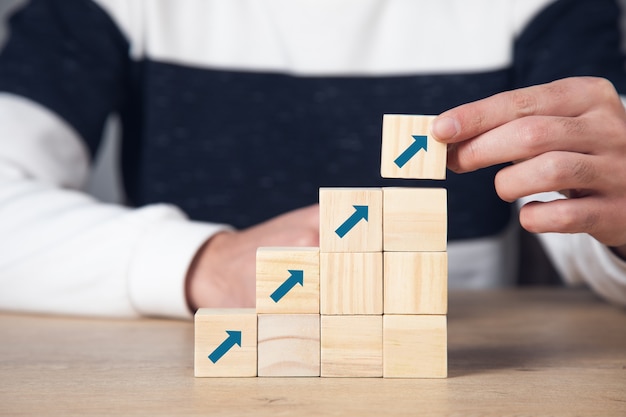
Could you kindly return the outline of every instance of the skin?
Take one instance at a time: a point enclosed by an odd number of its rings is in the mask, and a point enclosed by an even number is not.
[[[495,179],[496,192],[503,200],[511,202],[521,197],[548,191],[559,191],[568,198],[551,202],[534,202],[526,204],[520,211],[520,223],[530,232],[588,233],[602,243],[612,248],[617,255],[626,260],[626,112],[617,92],[609,81],[600,78],[576,77],[503,93],[478,101],[457,107],[441,114],[433,121],[432,132],[436,139],[449,145],[448,168],[460,174],[500,163],[515,162],[498,172]]]
[[[256,251],[258,247],[267,246],[319,246],[319,205],[313,205],[283,214],[258,225],[240,231],[222,232],[212,237],[200,250],[193,261],[188,273],[186,284],[187,301],[192,312],[199,307],[228,308],[235,307],[254,307],[256,302]]]
[[[519,218],[522,226],[531,232],[587,233],[611,248],[619,256],[626,260],[626,112],[612,84],[601,78],[577,77],[503,93],[446,111],[433,121],[432,134],[438,140],[448,144],[448,168],[460,174],[500,163],[514,162],[498,172],[495,179],[496,192],[503,200],[511,202],[521,197],[548,191],[559,191],[568,198],[551,202],[531,202],[522,207]],[[245,230],[219,233],[210,239],[199,251],[189,270],[186,287],[188,304],[193,312],[199,307],[255,307],[255,279],[256,249],[261,246],[319,246],[319,207],[315,205],[287,213]]]

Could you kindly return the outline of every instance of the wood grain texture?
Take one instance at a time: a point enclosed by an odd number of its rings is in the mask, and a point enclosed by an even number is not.
[[[258,416],[307,415],[410,416],[414,415],[510,417],[517,416],[582,416],[623,417],[626,413],[624,382],[626,359],[626,312],[601,301],[587,290],[545,289],[450,292],[448,317],[449,375],[447,379],[319,378],[193,378],[194,325],[191,321],[149,319],[100,319],[0,313],[0,376],[0,415],[7,416],[147,416]]]
[[[432,315],[383,315],[383,377],[388,378],[447,378],[447,317]]]
[[[365,316],[321,316],[321,377],[382,377],[383,348],[382,341],[382,316],[369,315]]]
[[[383,313],[383,255],[381,251],[371,253],[320,253],[320,313],[327,315],[352,314],[362,315],[367,314],[379,315]]]
[[[382,145],[381,154],[381,176],[387,178],[430,179],[445,179],[446,173],[446,164],[447,148],[446,144],[438,142],[430,135],[430,125],[435,116],[410,115],[397,115],[385,114],[383,118]],[[404,165],[400,166],[394,161],[415,143],[413,135],[422,135],[427,137],[426,150],[421,150],[414,154]]]
[[[194,373],[196,377],[252,377],[257,375],[257,316],[254,309],[200,309],[195,313]],[[210,360],[208,356],[224,342],[229,336],[227,331],[237,331],[241,332],[240,346],[235,345],[215,363]]]
[[[271,247],[262,247],[257,250],[256,263],[256,305],[257,313],[270,314],[282,313],[287,314],[312,314],[319,313],[319,248],[295,247],[291,248]],[[270,297],[293,275],[289,271],[302,271],[302,283],[295,284],[278,302]]]
[[[384,314],[428,314],[443,315],[447,314],[448,284],[448,257],[446,252],[384,252]]]
[[[447,245],[447,190],[440,188],[419,188],[397,187],[385,187],[383,191],[384,206],[383,215],[384,228],[383,239],[383,245],[384,251],[403,251],[407,252],[416,251],[446,251]]]
[[[320,188],[319,193],[320,219],[320,252],[377,252],[382,251],[382,190],[378,188]],[[336,233],[337,229],[355,214],[355,206],[367,206],[368,214],[367,220],[362,219],[355,224],[346,235],[340,236]]]
[[[289,377],[320,376],[320,316],[316,314],[259,314],[258,319],[258,376]]]

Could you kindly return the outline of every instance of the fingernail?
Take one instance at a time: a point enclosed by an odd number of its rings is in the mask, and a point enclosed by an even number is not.
[[[458,122],[454,119],[450,117],[441,117],[434,120],[431,126],[431,132],[436,139],[442,141],[448,140],[452,138],[460,131],[460,127]]]

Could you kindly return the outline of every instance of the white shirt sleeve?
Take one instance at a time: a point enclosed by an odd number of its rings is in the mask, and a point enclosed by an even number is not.
[[[606,246],[602,244],[588,234],[568,234],[546,233],[538,235],[542,244],[557,270],[568,285],[587,285],[600,295],[609,301],[618,305],[626,306],[626,262],[617,256]],[[552,201],[559,198],[565,198],[560,194],[556,192],[538,194],[524,198],[518,202],[520,206],[531,201]]]
[[[29,100],[9,94],[0,94],[0,309],[32,312],[124,317],[146,315],[186,318],[191,316],[186,303],[184,282],[188,268],[197,250],[211,235],[227,227],[223,225],[191,222],[178,208],[168,205],[153,205],[135,209],[102,203],[78,190],[87,179],[89,168],[89,156],[77,133],[66,123],[50,111]]]

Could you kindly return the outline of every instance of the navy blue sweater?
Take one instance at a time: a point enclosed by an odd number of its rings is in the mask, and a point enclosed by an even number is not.
[[[383,113],[437,114],[452,107],[507,90],[576,75],[592,75],[610,78],[621,93],[626,93],[626,81],[615,2],[607,0],[558,0],[545,7],[529,21],[511,44],[509,65],[481,70],[435,73],[306,75],[281,71],[194,65],[148,56],[131,56],[132,41],[107,11],[89,0],[35,0],[12,17],[10,38],[0,58],[0,90],[21,95],[44,104],[76,129],[93,154],[97,153],[105,120],[112,113],[119,113],[123,126],[122,176],[129,205],[138,206],[156,202],[170,202],[182,208],[191,218],[246,227],[286,211],[316,202],[320,186],[365,186],[416,185],[415,181],[381,179],[379,174],[381,125]],[[419,186],[434,185],[449,189],[449,238],[453,240],[491,235],[503,229],[510,219],[512,207],[498,198],[492,181],[499,166],[463,175],[449,174],[445,182],[419,182]]]

